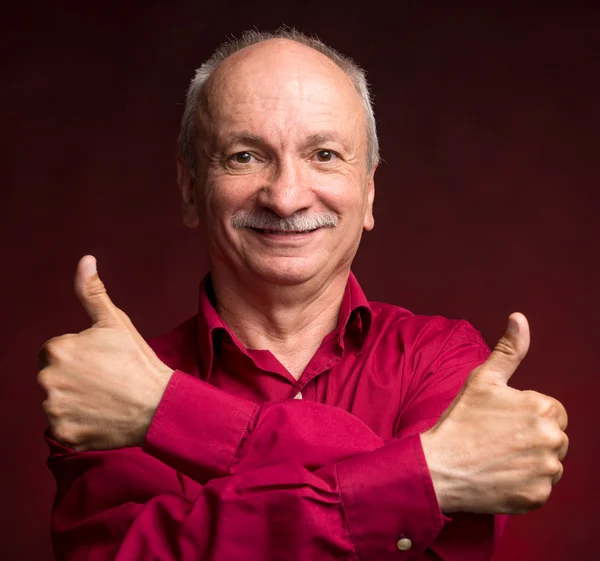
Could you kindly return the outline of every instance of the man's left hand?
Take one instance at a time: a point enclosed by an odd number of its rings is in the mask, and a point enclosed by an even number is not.
[[[42,406],[49,420],[52,435],[59,441],[77,451],[110,449],[142,445],[152,419],[172,374],[173,370],[161,362],[133,325],[127,315],[112,303],[96,270],[96,259],[86,255],[78,263],[75,280],[75,292],[93,323],[92,327],[78,334],[68,334],[50,339],[41,349],[38,382],[48,395]]]

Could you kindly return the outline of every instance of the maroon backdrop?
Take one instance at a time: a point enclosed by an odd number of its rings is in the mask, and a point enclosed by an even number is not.
[[[4,12],[0,49],[6,57],[2,72],[2,153],[1,204],[3,317],[0,358],[2,424],[0,558],[10,560],[50,560],[49,520],[54,484],[44,464],[47,452],[40,436],[45,425],[35,380],[38,347],[49,337],[86,328],[87,321],[72,292],[72,279],[77,258],[88,252],[98,256],[100,271],[113,297],[147,337],[167,329],[195,312],[198,280],[206,269],[206,258],[196,234],[181,226],[173,157],[184,92],[193,70],[225,36],[251,26],[269,30],[284,22],[321,37],[366,66],[374,91],[384,163],[376,174],[376,229],[365,238],[354,268],[369,297],[396,303],[417,312],[471,320],[492,345],[503,331],[508,313],[522,310],[531,321],[532,345],[529,357],[513,379],[515,387],[536,389],[561,399],[570,413],[571,451],[565,463],[565,477],[543,510],[512,519],[497,561],[600,559],[600,542],[596,537],[598,433],[597,429],[599,274],[598,196],[600,15],[592,5],[528,8],[521,3],[395,2],[392,7],[327,3],[281,7],[269,2],[220,3],[219,8],[196,2],[103,3],[95,9],[82,2],[46,9],[21,3]]]

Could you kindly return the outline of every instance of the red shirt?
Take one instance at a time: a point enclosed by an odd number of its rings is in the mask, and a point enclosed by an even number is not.
[[[199,313],[169,333],[150,342],[158,356],[175,371],[155,415],[143,447],[76,453],[47,437],[51,452],[49,463],[58,485],[51,523],[56,559],[101,561],[118,560],[292,561],[441,559],[451,561],[480,561],[490,559],[504,520],[499,517],[461,513],[447,516],[441,514],[418,435],[433,425],[461,387],[468,374],[489,356],[489,348],[471,324],[436,316],[418,316],[400,307],[368,301],[351,274],[341,307],[337,329],[326,336],[297,382],[270,351],[246,349],[215,311],[209,276],[201,286]]]

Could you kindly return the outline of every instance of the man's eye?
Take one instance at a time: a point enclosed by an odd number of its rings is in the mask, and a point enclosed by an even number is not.
[[[316,153],[316,157],[319,162],[329,162],[333,160],[336,155],[333,151],[325,150],[321,150]]]
[[[236,163],[243,164],[247,164],[251,162],[253,157],[249,152],[239,152],[230,157],[230,160],[234,161]]]

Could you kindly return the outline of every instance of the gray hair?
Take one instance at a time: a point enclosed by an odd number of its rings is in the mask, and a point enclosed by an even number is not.
[[[366,117],[367,133],[367,168],[370,172],[380,161],[378,139],[372,101],[364,70],[350,58],[330,47],[317,38],[308,36],[292,28],[282,27],[273,32],[260,32],[256,30],[245,31],[239,38],[230,40],[219,47],[206,62],[197,69],[187,91],[186,104],[181,123],[180,133],[178,139],[178,147],[180,154],[188,169],[192,178],[196,178],[196,120],[200,98],[205,92],[206,85],[210,77],[220,64],[235,53],[252,45],[272,39],[288,39],[309,47],[321,53],[330,59],[348,75],[361,98]]]

